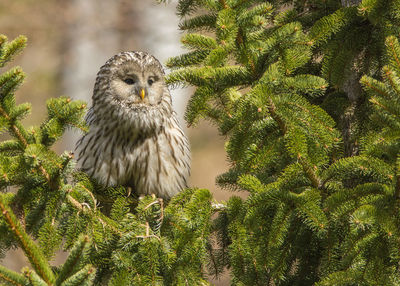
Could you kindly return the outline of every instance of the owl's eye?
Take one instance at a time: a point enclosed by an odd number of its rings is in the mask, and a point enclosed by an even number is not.
[[[147,81],[149,85],[151,85],[155,82],[151,79],[147,79],[149,80]]]
[[[127,78],[123,80],[126,84],[131,85],[133,85],[135,82],[135,80],[131,78]]]

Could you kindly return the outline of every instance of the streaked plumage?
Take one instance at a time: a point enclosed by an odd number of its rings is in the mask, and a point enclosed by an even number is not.
[[[154,194],[158,197],[168,199],[186,187],[190,171],[190,153],[188,141],[177,121],[176,114],[173,110],[170,93],[164,81],[164,71],[158,60],[149,54],[142,52],[123,52],[114,56],[101,67],[97,77],[92,98],[93,104],[86,119],[90,129],[77,143],[78,163],[82,170],[106,186],[113,186],[117,185],[130,186],[138,195]]]

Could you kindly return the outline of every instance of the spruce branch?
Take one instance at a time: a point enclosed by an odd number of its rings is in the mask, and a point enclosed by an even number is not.
[[[11,61],[13,57],[19,53],[24,49],[26,45],[27,39],[26,37],[21,35],[16,38],[12,41],[11,42],[7,42],[7,37],[4,35],[0,34],[0,67],[3,67],[7,62]]]
[[[5,201],[0,194],[0,209],[5,220],[8,225],[9,229],[13,232],[19,243],[19,244],[25,253],[30,262],[32,266],[41,278],[48,284],[52,284],[55,280],[54,274],[51,269],[44,255],[34,241],[29,236],[21,225],[11,209],[7,205]]]
[[[277,115],[276,111],[276,107],[271,98],[269,99],[268,112],[269,112],[271,116],[278,125],[282,134],[286,134],[287,130],[287,128],[285,122]]]
[[[26,278],[22,275],[18,273],[8,269],[5,267],[1,265],[0,266],[0,281],[3,280],[12,285],[19,286],[24,286],[28,284],[28,282]]]
[[[88,236],[82,236],[77,242],[71,251],[68,257],[57,276],[57,280],[55,281],[55,285],[61,285],[61,283],[74,273],[79,267],[83,260],[86,258],[88,249],[89,249],[90,241]]]
[[[400,68],[400,61],[398,52],[395,48],[395,46],[394,42],[397,41],[394,37],[389,37],[387,41],[387,45],[391,48],[391,52],[392,58],[396,63],[397,67]]]
[[[347,8],[343,8],[338,10],[331,14],[324,17],[315,22],[310,31],[309,37],[313,45],[319,45],[328,41],[331,36],[339,31],[353,19],[356,13],[357,9]]]
[[[27,147],[28,143],[27,144],[27,140],[25,137],[22,133],[20,129],[14,124],[11,124],[12,121],[10,117],[5,110],[1,107],[0,108],[0,113],[6,120],[10,122],[10,130],[15,137],[21,142],[24,147]],[[26,132],[23,133],[26,134]]]
[[[118,229],[118,227],[116,223],[112,220],[108,218],[96,210],[92,210],[89,205],[85,203],[81,203],[70,195],[69,193],[66,197],[71,206],[72,206],[78,211],[78,215],[80,213],[87,214],[93,217],[100,222],[101,225],[105,226],[116,234],[121,235],[121,233]]]
[[[318,189],[322,186],[321,181],[321,180],[316,174],[316,172],[317,166],[311,167],[308,163],[305,158],[304,158],[299,154],[298,158],[301,165],[302,165],[304,172],[309,179],[310,179],[311,183],[314,188]]]
[[[4,108],[0,107],[0,113],[9,123],[9,129],[14,136],[19,140],[24,148],[25,150],[28,146],[28,142],[25,134],[27,134],[27,133],[20,124],[17,124],[4,109]],[[51,184],[51,179],[49,174],[46,170],[41,164],[42,163],[38,162],[37,167],[49,185]]]
[[[60,284],[58,285],[63,286],[71,286],[88,285],[92,285],[95,277],[96,270],[92,265],[88,264],[73,275]]]
[[[20,67],[14,67],[14,68],[7,72],[1,75],[0,76],[0,99],[5,101],[7,99],[6,96],[15,91],[22,83],[25,77],[25,75]]]
[[[29,269],[25,269],[24,272],[25,275],[29,281],[31,285],[36,286],[44,286],[53,285],[45,282],[36,272]]]

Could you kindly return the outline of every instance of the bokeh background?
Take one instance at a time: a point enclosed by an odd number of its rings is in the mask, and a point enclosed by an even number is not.
[[[27,74],[26,82],[16,93],[18,102],[31,102],[33,112],[24,123],[28,125],[38,125],[46,116],[45,100],[51,97],[68,96],[74,99],[84,100],[90,104],[92,91],[97,71],[112,55],[125,50],[143,50],[152,53],[163,63],[170,57],[184,52],[179,41],[181,33],[178,29],[179,18],[175,13],[176,1],[172,0],[167,4],[157,4],[156,0],[0,0],[0,33],[5,34],[10,40],[21,34],[28,36],[28,46],[7,69],[12,65],[20,65]],[[191,89],[176,89],[171,91],[175,108],[190,140],[192,152],[192,168],[191,185],[201,188],[207,188],[212,191],[216,200],[224,200],[233,194],[225,190],[222,190],[215,185],[215,177],[228,169],[224,147],[224,138],[218,136],[216,129],[205,122],[200,123],[194,127],[187,128],[183,119],[186,103],[192,91]],[[20,251],[10,251],[0,263],[17,271],[28,264]],[[55,147],[57,153],[61,153],[65,150],[73,150],[76,141],[80,134],[70,130]],[[227,278],[223,277],[218,280],[211,280],[216,285],[228,285]],[[61,253],[54,260],[55,264],[63,260],[65,255]]]

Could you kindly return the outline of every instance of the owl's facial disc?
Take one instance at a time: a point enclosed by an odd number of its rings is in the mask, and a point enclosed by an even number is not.
[[[142,67],[135,62],[127,62],[121,68],[116,71],[110,83],[113,97],[119,101],[123,101],[128,105],[147,105],[154,106],[160,103],[163,95],[165,84],[164,84],[162,71],[156,66],[150,65]]]

